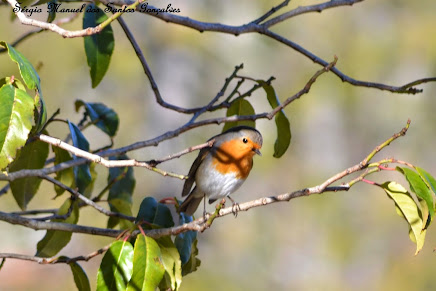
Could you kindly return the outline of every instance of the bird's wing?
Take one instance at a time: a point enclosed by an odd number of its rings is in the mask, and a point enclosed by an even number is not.
[[[185,182],[183,187],[182,196],[183,197],[189,194],[194,182],[195,182],[195,176],[198,169],[200,165],[210,150],[209,146],[208,148],[204,148],[200,150],[200,152],[198,156],[192,165],[188,174],[188,178]]]

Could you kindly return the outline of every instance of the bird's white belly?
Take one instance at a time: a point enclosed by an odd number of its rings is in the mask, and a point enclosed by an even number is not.
[[[206,167],[200,167],[197,172],[196,179],[196,183],[197,191],[204,194],[212,200],[215,200],[226,197],[234,192],[244,183],[245,179],[240,179],[236,178],[236,173],[221,174],[214,169],[208,169],[204,173]]]

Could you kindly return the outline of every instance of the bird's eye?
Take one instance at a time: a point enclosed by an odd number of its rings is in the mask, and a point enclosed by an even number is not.
[[[242,139],[243,143],[247,143],[248,142],[247,138],[244,138]]]

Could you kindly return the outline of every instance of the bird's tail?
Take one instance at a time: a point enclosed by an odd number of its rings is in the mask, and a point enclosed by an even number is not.
[[[179,212],[183,212],[187,215],[192,216],[197,209],[199,205],[203,198],[203,196],[198,197],[194,196],[194,191],[192,191],[179,207]]]

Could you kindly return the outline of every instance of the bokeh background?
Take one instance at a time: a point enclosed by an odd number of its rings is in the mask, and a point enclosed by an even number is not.
[[[349,192],[322,194],[251,210],[234,218],[230,216],[217,220],[211,229],[199,235],[199,257],[203,261],[198,271],[184,278],[181,290],[381,290],[435,290],[436,231],[430,227],[424,249],[414,257],[415,246],[408,238],[406,223],[396,215],[393,203],[383,192],[368,185],[358,184]],[[272,157],[276,132],[274,121],[258,120],[257,126],[264,136],[263,157],[257,158],[251,176],[234,197],[240,202],[317,185],[336,173],[359,162],[378,144],[402,128],[409,117],[413,121],[409,132],[380,153],[377,158],[394,157],[408,161],[436,174],[435,133],[436,83],[419,86],[425,91],[417,95],[396,94],[344,84],[334,74],[324,74],[315,84],[309,94],[284,109],[291,122],[293,138],[289,151],[279,160]],[[419,78],[436,76],[436,2],[432,0],[411,1],[392,0],[388,1],[365,1],[359,4],[298,16],[276,26],[272,29],[330,62],[336,54],[339,59],[337,67],[350,77],[399,86]],[[208,32],[202,33],[141,14],[123,16],[143,50],[166,102],[188,107],[204,105],[217,93],[236,64],[244,63],[242,74],[257,78],[277,77],[273,84],[281,100],[295,94],[320,67],[291,49],[259,34],[231,35]],[[82,39],[64,39],[55,33],[43,32],[28,39],[16,47],[38,68],[49,115],[60,107],[62,117],[78,122],[82,116],[74,111],[75,99],[108,104],[119,113],[120,127],[115,142],[116,147],[151,138],[181,125],[191,117],[158,107],[137,57],[116,21],[113,25],[116,44],[109,71],[100,85],[92,90]],[[181,15],[204,21],[240,25],[260,16],[280,1],[229,1],[173,0],[169,2],[155,0],[148,3],[163,8],[169,3],[181,10]],[[25,261],[8,260],[0,272],[0,290],[76,290],[68,265],[47,266]],[[134,169],[137,181],[133,210],[137,211],[140,201],[148,195],[158,198],[180,195],[182,182],[142,169]],[[152,148],[147,148],[130,153],[130,157],[142,160],[161,157],[204,141],[221,130],[222,126],[210,125],[186,133]],[[33,255],[36,244],[46,233],[0,222],[0,251]],[[74,234],[71,243],[60,253],[69,257],[87,254],[109,243],[111,239]],[[0,40],[12,42],[25,32],[34,29],[10,20],[11,12],[8,6],[0,6]],[[53,200],[54,193],[51,185],[43,181],[39,193],[29,205],[29,209],[59,207],[63,198]],[[187,173],[196,153],[162,164],[163,169],[180,173]],[[91,208],[81,210],[80,224],[104,227],[107,220]],[[0,54],[0,76],[20,75],[15,66],[5,54]],[[108,143],[106,137],[93,128],[84,132],[94,149]],[[100,256],[88,262],[82,262],[94,288]],[[269,109],[263,91],[249,98],[258,113]],[[19,211],[10,193],[0,197],[0,211]],[[67,127],[59,122],[47,128],[51,135],[61,138],[66,136]],[[99,175],[95,190],[105,187],[107,169],[97,165]],[[380,182],[391,178],[407,185],[399,174],[383,174],[370,178]],[[283,11],[321,1],[294,0]],[[81,14],[75,22],[65,26],[69,29],[81,29]],[[41,14],[33,17],[44,20],[47,15]],[[224,115],[220,112],[206,117]]]

